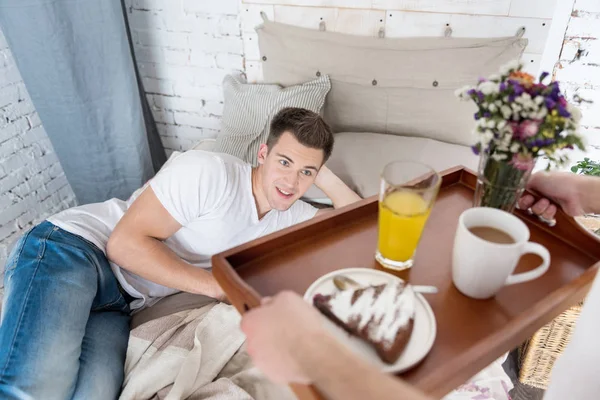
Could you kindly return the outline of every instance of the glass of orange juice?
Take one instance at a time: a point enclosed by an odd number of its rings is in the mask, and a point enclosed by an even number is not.
[[[395,270],[402,270],[412,267],[414,255],[432,207],[440,188],[441,178],[439,174],[426,165],[417,162],[407,161],[396,161],[386,165],[382,173],[379,200],[378,246],[375,259],[384,267]]]

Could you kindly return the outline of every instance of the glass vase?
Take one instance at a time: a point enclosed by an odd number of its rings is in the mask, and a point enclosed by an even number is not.
[[[528,169],[517,168],[507,160],[497,160],[491,156],[489,152],[482,152],[480,158],[477,182],[474,200],[474,207],[489,207],[503,210],[512,213],[525,189],[527,182],[531,175],[533,164]]]

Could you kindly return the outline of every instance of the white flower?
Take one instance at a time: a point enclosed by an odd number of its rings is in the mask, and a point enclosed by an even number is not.
[[[520,68],[521,64],[519,60],[514,60],[509,62],[502,66],[499,70],[502,75],[507,75],[511,73],[511,72]]]
[[[522,109],[523,108],[519,105],[515,103],[511,103],[512,110],[517,113],[521,111]]]
[[[518,152],[520,148],[520,144],[518,143],[513,143],[510,148],[510,152],[512,153],[516,153]]]
[[[487,128],[495,129],[494,128],[496,127],[496,123],[495,120],[491,119],[488,119],[487,122]]]
[[[501,107],[503,104],[504,103],[500,100],[496,100],[495,103],[496,106]]]
[[[493,132],[490,130],[483,130],[481,134],[480,141],[483,146],[486,146],[493,140],[494,136]]]
[[[471,87],[467,85],[458,89],[454,92],[455,96],[460,97],[458,98],[468,97],[467,92],[472,89],[471,88]]]
[[[489,76],[489,80],[494,81],[499,81],[501,77],[499,77],[501,76],[497,74],[493,74]]]
[[[512,114],[512,110],[509,106],[505,105],[502,105],[501,110],[504,119],[506,119],[510,118]]]
[[[540,104],[544,103],[544,98],[541,96],[537,96],[534,98],[534,102],[538,105],[542,105]]]
[[[502,120],[498,122],[497,127],[500,130],[504,129],[507,125],[507,122],[504,120]]]
[[[507,155],[503,154],[495,153],[491,156],[494,160],[498,161],[502,161],[507,159],[508,158]]]
[[[493,93],[497,93],[499,91],[498,86],[495,82],[486,81],[479,84],[478,88],[484,95],[488,95]]]
[[[524,107],[531,110],[536,110],[538,109],[538,105],[533,101],[532,100],[528,100],[523,103],[523,105]]]
[[[571,118],[572,118],[575,124],[579,124],[580,121],[582,117],[582,114],[578,107],[571,105],[573,104],[568,104],[567,107],[567,111],[571,114]]]
[[[544,107],[542,107],[537,114],[535,119],[544,119],[546,116],[548,112],[546,108]]]
[[[497,111],[498,109],[498,108],[494,103],[490,103],[488,107],[489,111],[493,113]]]

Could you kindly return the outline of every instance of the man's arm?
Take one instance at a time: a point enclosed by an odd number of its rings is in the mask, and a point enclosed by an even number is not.
[[[134,202],[117,225],[109,238],[107,246],[107,257],[121,267],[153,282],[172,288],[191,293],[202,294],[219,299],[224,299],[224,293],[210,272],[193,266],[182,260],[162,242],[179,230],[181,226],[162,205],[149,185],[140,196]]]
[[[315,181],[315,185],[320,189],[332,200],[334,208],[337,209],[361,200],[361,197],[351,189],[325,165],[323,165],[320,170]],[[330,211],[330,209],[322,209],[317,212],[317,215],[322,214],[324,212]]]
[[[365,362],[337,341],[322,325],[324,317],[294,292],[283,292],[270,299],[264,301],[262,306],[245,313],[242,320],[242,328],[247,338],[247,351],[256,365],[273,381],[283,384],[292,383],[313,384],[330,400],[361,400],[366,399],[395,400],[430,400],[425,395],[398,379],[383,373],[372,365]]]

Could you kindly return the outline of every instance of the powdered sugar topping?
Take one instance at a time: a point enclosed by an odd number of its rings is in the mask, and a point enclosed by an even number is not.
[[[411,286],[399,283],[385,285],[383,289],[379,286],[373,286],[366,288],[353,304],[351,302],[356,290],[346,290],[336,293],[331,299],[329,303],[332,313],[343,322],[347,324],[354,320],[359,320],[358,328],[363,329],[372,320],[368,328],[368,334],[374,341],[380,341],[387,347],[392,345],[399,330],[404,329],[415,316],[415,295]],[[378,290],[382,292],[377,295]]]

